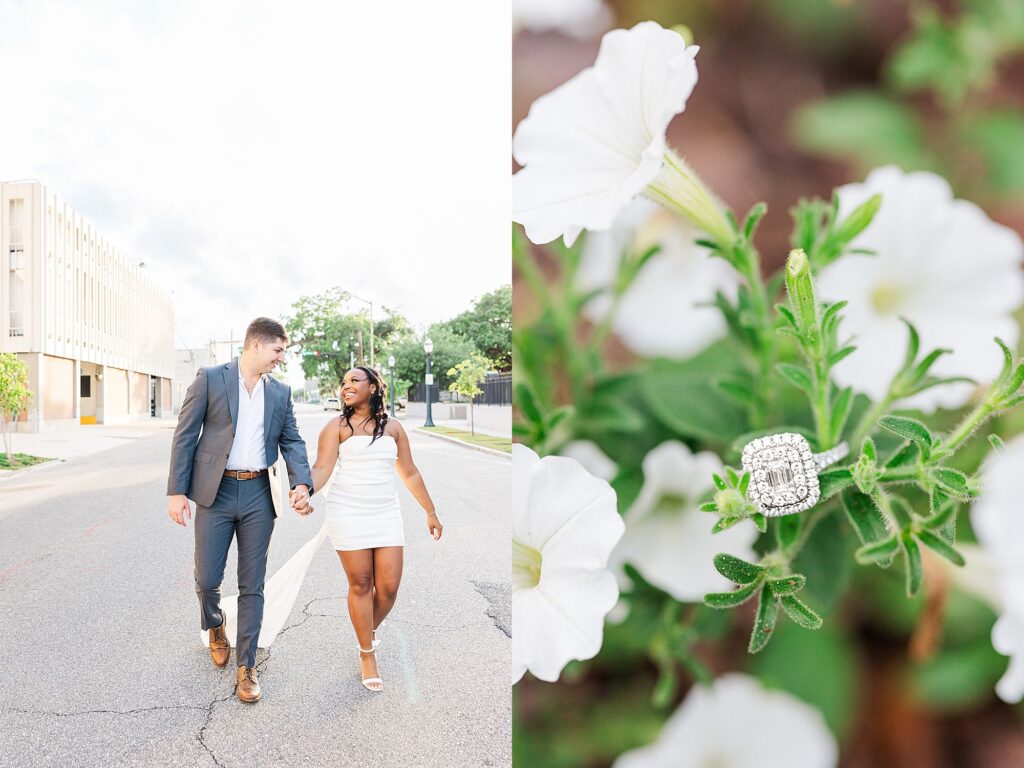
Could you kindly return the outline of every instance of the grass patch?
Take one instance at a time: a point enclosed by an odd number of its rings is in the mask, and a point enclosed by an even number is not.
[[[0,470],[17,470],[52,460],[47,457],[40,457],[22,453],[12,453],[13,462],[8,462],[8,458],[6,452],[0,450]]]
[[[467,430],[445,427],[436,426],[432,427],[421,427],[426,431],[432,432],[456,439],[470,444],[477,445],[508,453],[512,451],[512,442],[510,438],[496,436],[478,433],[474,434]]]

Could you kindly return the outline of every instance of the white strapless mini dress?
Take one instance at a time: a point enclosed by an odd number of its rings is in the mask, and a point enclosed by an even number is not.
[[[396,467],[397,445],[392,436],[384,435],[374,440],[369,435],[353,435],[340,443],[338,459],[326,500],[326,520],[327,532],[335,550],[345,551],[390,546],[404,546],[404,532],[398,496]]]

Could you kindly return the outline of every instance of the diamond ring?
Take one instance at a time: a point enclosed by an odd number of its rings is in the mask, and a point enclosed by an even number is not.
[[[830,450],[817,454],[812,453],[810,445],[802,435],[791,433],[781,433],[753,440],[744,447],[742,454],[742,467],[751,477],[748,493],[750,499],[764,516],[780,516],[801,512],[816,504],[820,496],[818,472],[845,457],[850,452],[847,443],[843,442]]]

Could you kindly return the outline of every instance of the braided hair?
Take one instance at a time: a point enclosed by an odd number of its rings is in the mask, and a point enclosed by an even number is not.
[[[373,435],[371,440],[371,444],[379,437],[384,435],[386,424],[389,418],[386,406],[387,389],[383,379],[377,371],[369,367],[357,366],[354,370],[359,370],[365,373],[370,384],[376,386],[376,391],[371,393],[369,403],[370,417],[374,423]],[[351,417],[356,412],[353,406],[343,405],[342,413],[340,417],[354,434],[354,429],[351,424]]]

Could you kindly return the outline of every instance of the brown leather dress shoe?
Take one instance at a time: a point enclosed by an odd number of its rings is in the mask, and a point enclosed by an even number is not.
[[[209,629],[209,646],[210,654],[214,662],[217,667],[222,667],[228,662],[230,653],[230,645],[226,636],[225,630],[223,625],[218,627]]]
[[[238,699],[246,703],[253,703],[259,700],[261,696],[261,691],[256,672],[253,667],[239,666],[237,670],[237,685],[236,694]]]

